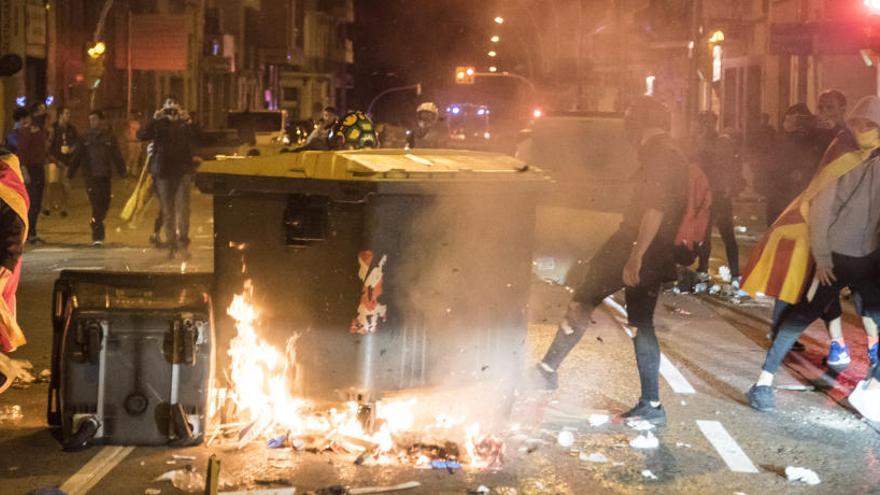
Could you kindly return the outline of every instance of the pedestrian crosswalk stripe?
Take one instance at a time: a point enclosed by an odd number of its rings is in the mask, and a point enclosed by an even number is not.
[[[723,426],[719,421],[701,420],[696,421],[699,428],[710,443],[715,449],[725,462],[731,471],[745,473],[757,473],[759,472],[750,459]]]
[[[110,446],[103,448],[89,461],[78,471],[59,487],[60,491],[68,495],[85,495],[102,479],[127,456],[134,450],[134,447]]]

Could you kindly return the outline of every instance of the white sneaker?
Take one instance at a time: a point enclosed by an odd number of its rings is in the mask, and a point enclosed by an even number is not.
[[[863,380],[857,384],[853,391],[848,398],[851,405],[865,418],[874,422],[880,422],[880,389],[868,389],[867,387],[869,380]]]

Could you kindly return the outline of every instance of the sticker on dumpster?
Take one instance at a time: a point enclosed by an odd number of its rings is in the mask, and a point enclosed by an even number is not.
[[[373,265],[374,254],[370,249],[359,253],[358,257],[359,265],[359,277],[364,283],[356,317],[353,319],[350,330],[352,333],[367,334],[375,332],[380,321],[386,321],[387,306],[379,303],[379,299],[382,294],[384,267],[388,257],[384,254],[377,264]]]

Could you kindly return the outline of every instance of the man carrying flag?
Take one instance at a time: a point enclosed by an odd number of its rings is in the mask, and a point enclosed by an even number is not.
[[[15,360],[8,358],[5,353],[10,352],[25,343],[25,337],[16,320],[16,300],[15,296],[21,269],[21,257],[24,244],[27,238],[29,198],[26,191],[18,158],[0,146],[0,296],[0,362],[0,393],[6,390],[21,372],[20,367]]]
[[[802,332],[825,312],[839,295],[841,288],[847,286],[863,300],[864,314],[880,323],[880,98],[872,96],[861,99],[846,119],[852,133],[839,135],[826,153],[820,170],[803,193],[794,200],[776,221],[753,252],[745,272],[743,289],[753,294],[763,293],[791,305],[780,316],[777,333],[767,354],[759,380],[746,392],[750,405],[757,410],[768,411],[775,409],[773,377],[785,356]],[[864,383],[857,387],[865,398],[866,393],[880,401],[880,388],[868,390]],[[880,378],[880,366],[871,371]],[[864,415],[869,416],[855,402],[851,401]]]

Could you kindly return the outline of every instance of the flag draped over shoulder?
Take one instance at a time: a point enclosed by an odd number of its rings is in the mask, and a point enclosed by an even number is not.
[[[29,198],[26,191],[18,158],[14,155],[0,150],[0,194],[0,198],[17,214],[24,224],[24,234],[20,242],[24,243],[27,237]],[[14,350],[26,342],[24,335],[16,320],[16,301],[15,296],[20,277],[21,267],[20,258],[11,275],[0,281],[0,289],[2,293],[0,300],[0,350],[7,352]]]
[[[801,299],[813,271],[814,261],[811,254],[810,235],[808,223],[810,203],[825,188],[835,183],[837,179],[857,167],[869,157],[872,150],[861,151],[849,133],[841,133],[828,148],[822,160],[819,170],[805,190],[793,200],[765,234],[759,244],[754,248],[744,271],[742,289],[754,296],[759,293],[770,296],[794,305]]]

